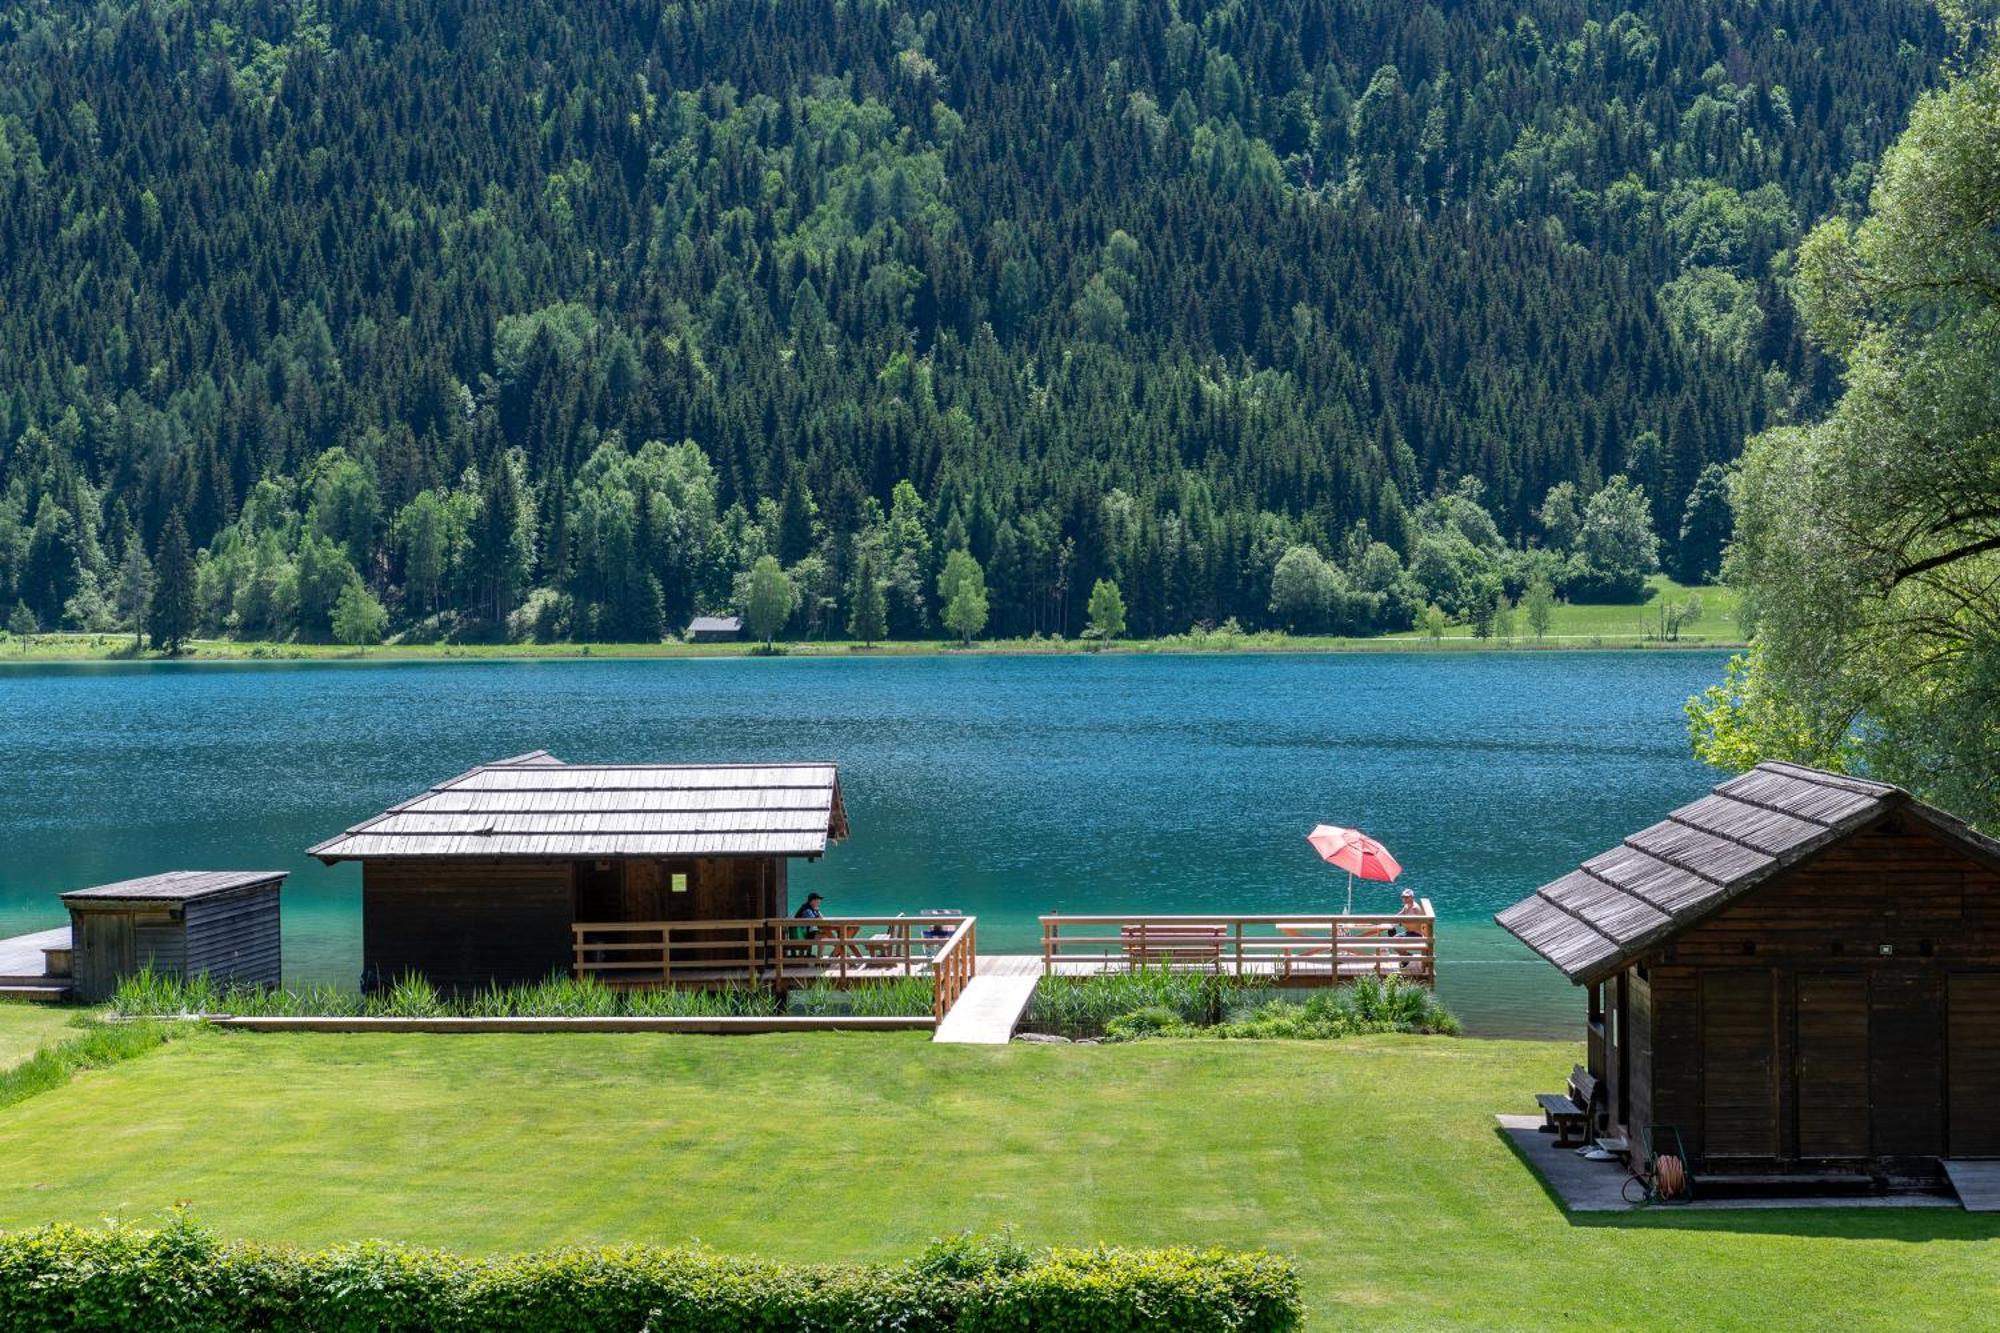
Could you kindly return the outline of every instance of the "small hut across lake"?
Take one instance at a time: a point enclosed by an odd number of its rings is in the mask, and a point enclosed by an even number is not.
[[[1896,787],[1787,764],[1769,763],[1731,780],[1497,915],[1497,921],[1586,990],[1591,1129],[1641,1144],[1647,1126],[1675,1126],[1698,1173],[1706,1176],[1937,1178],[1941,1159],[2000,1156],[2000,845]]]
[[[439,987],[460,990],[533,981],[573,970],[628,984],[760,975],[788,911],[788,867],[793,858],[817,859],[848,827],[833,763],[731,765],[567,764],[539,751],[474,767],[308,850],[324,862],[361,862],[364,976],[377,985],[417,972]]]

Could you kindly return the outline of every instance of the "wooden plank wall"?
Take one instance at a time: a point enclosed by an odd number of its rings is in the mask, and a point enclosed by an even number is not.
[[[1864,974],[1799,972],[1795,978],[1797,1155],[1808,1158],[1856,1158],[1870,1155],[1869,1041],[1868,979]]]
[[[1627,995],[1624,1059],[1629,1085],[1626,1091],[1626,1113],[1622,1123],[1629,1137],[1635,1128],[1652,1124],[1653,1038],[1652,989],[1649,980],[1634,969],[1626,973]]]
[[[540,981],[554,972],[568,972],[573,961],[572,862],[454,861],[367,861],[363,871],[363,966],[384,986],[411,970],[423,974],[441,989],[472,990],[497,982],[505,984]]]
[[[2000,1002],[2000,872],[1945,842],[1918,821],[1891,818],[1761,887],[1676,939],[1649,963],[1653,1024],[1652,1117],[1678,1126],[1697,1155],[1783,1163],[1863,1157],[1886,1161],[2000,1150]]]
[[[133,914],[126,911],[79,911],[72,909],[72,969],[77,997],[90,1003],[106,999],[114,992],[121,978],[138,968]]]
[[[1949,1022],[1947,1062],[1951,1074],[1947,1112],[1953,1156],[1970,1157],[2000,1156],[2000,1041],[1993,1035],[2000,1032],[2000,975],[1959,975],[1949,978]]]
[[[282,981],[280,890],[277,883],[191,901],[185,908],[186,967],[190,974],[205,972],[216,979],[251,985],[279,985]]]

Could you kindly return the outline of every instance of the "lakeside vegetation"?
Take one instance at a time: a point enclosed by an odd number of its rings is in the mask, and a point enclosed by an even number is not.
[[[943,654],[1034,655],[1093,653],[1459,651],[1546,651],[1612,648],[1710,648],[1743,646],[1736,594],[1725,585],[1690,587],[1661,574],[1646,580],[1646,601],[1627,605],[1555,603],[1547,630],[1538,637],[1520,613],[1482,638],[1469,626],[1448,625],[1434,637],[1423,629],[1364,637],[1242,630],[1225,625],[1152,639],[984,638],[967,645],[937,640],[882,640],[870,644],[848,639],[787,640],[777,644],[782,656],[855,659]],[[756,642],[577,643],[573,642],[430,642],[396,639],[373,645],[198,639],[183,641],[175,661],[383,661],[629,658],[728,658],[764,655]],[[131,634],[68,632],[0,636],[0,668],[10,663],[169,660]],[[1676,626],[1662,622],[1662,610],[1685,609],[1690,596],[1699,600],[1700,618]]]
[[[574,978],[559,973],[539,983],[492,987],[463,996],[444,995],[421,976],[407,975],[379,992],[365,994],[324,985],[296,989],[217,984],[206,973],[190,978],[157,974],[148,967],[122,981],[106,1005],[111,1014],[136,1018],[188,1018],[197,1016],[424,1018],[471,1017],[741,1017],[792,1014],[807,1016],[927,1016],[932,1013],[934,985],[932,977],[901,977],[843,989],[820,981],[781,995],[766,987],[615,989],[594,977]]]
[[[1456,1035],[1460,1025],[1430,988],[1396,979],[1361,978],[1348,985],[1317,990],[1309,995],[1283,991],[1268,980],[1161,967],[1069,978],[1044,976],[1039,982],[1023,1019],[1022,1030],[1070,1038],[1118,1042],[1157,1038],[1197,1038],[1227,1040],[1286,1038],[1320,1040],[1389,1032]]]
[[[1951,1208],[1565,1216],[1494,1129],[1493,1112],[1522,1109],[1581,1056],[1576,1044],[1387,1036],[1328,1042],[1143,1042],[1101,1047],[956,1047],[868,1033],[719,1039],[625,1035],[325,1038],[200,1032],[0,1112],[0,1157],[17,1164],[19,1187],[0,1194],[0,1229],[117,1218],[154,1224],[182,1199],[223,1236],[316,1247],[376,1236],[482,1255],[572,1245],[707,1243],[723,1253],[795,1263],[899,1262],[942,1234],[1009,1231],[1023,1244],[1266,1247],[1297,1262],[1311,1326],[1520,1328],[1562,1319],[1590,1327],[1764,1329],[1833,1309],[1851,1329],[1957,1325],[2000,1259],[1989,1223]],[[96,1126],[88,1153],[76,1151],[76,1125]]]

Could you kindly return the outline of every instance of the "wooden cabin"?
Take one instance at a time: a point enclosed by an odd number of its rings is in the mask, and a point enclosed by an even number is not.
[[[732,642],[739,640],[742,634],[742,623],[739,616],[700,616],[692,619],[687,630],[687,640],[696,643]]]
[[[444,990],[539,981],[574,968],[581,958],[627,949],[620,928],[645,924],[664,940],[678,923],[765,923],[787,915],[789,862],[817,858],[848,830],[836,769],[830,762],[747,765],[567,764],[539,751],[472,768],[309,850],[323,862],[359,861],[362,867],[364,985],[388,985],[407,973],[419,973]],[[679,952],[701,952],[705,935],[683,932]],[[636,956],[628,981],[656,979]]]
[[[2000,845],[1895,787],[1787,764],[1768,763],[1727,782],[1496,916],[1499,923],[1587,991],[1588,1072],[1598,1080],[1591,1127],[1643,1147],[1648,1127],[1675,1126],[1698,1176],[1936,1180],[1941,1159],[2000,1156]]]
[[[71,973],[75,998],[92,1002],[108,999],[123,979],[147,967],[160,974],[187,978],[205,973],[218,983],[269,986],[281,985],[280,891],[287,872],[178,870],[64,893],[60,896],[71,917]]]

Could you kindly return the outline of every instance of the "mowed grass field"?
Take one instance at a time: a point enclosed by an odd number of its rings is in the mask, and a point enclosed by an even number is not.
[[[27,1059],[41,1048],[75,1034],[74,1023],[81,1017],[77,1009],[29,1002],[0,1001],[0,1070],[8,1069]]]
[[[1585,1222],[1564,1216],[1494,1130],[1493,1112],[1532,1108],[1531,1092],[1558,1084],[1580,1052],[1568,1044],[1383,1037],[1324,1043],[1153,1043],[1100,1047],[937,1047],[918,1036],[812,1034],[731,1039],[656,1035],[334,1036],[201,1033],[0,1111],[0,1227],[155,1216],[179,1199],[224,1234],[315,1244],[378,1236],[481,1252],[612,1241],[690,1242],[800,1262],[902,1257],[944,1232],[1009,1228],[1027,1243],[1205,1244],[1284,1251],[1300,1263],[1315,1328],[1944,1328],[1991,1322],[2000,1272],[2000,1220],[1941,1209],[1646,1214]]]

